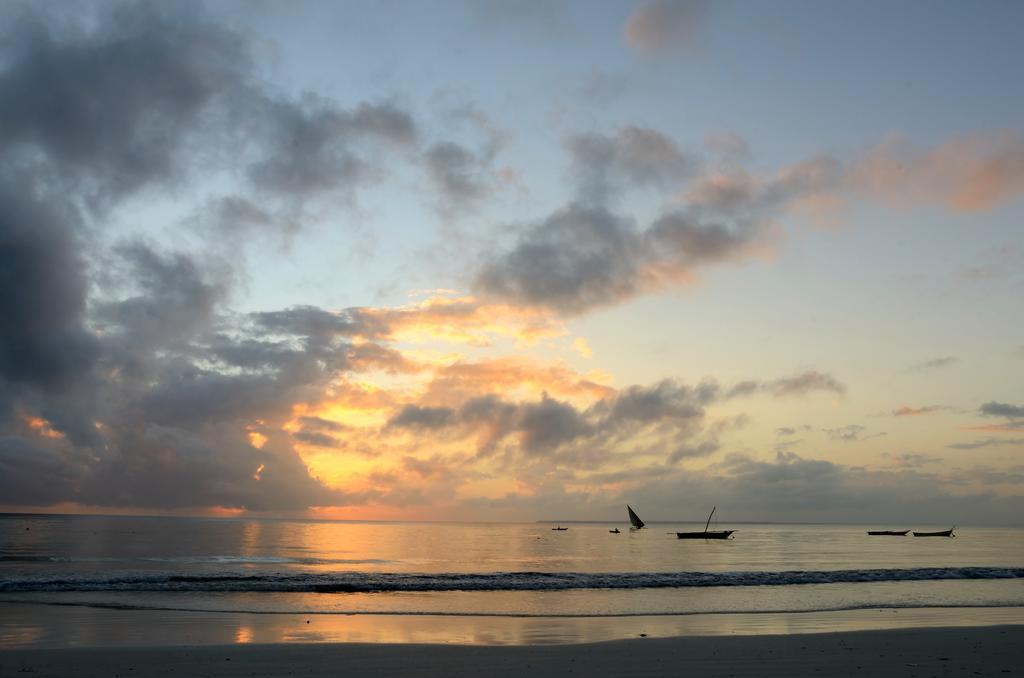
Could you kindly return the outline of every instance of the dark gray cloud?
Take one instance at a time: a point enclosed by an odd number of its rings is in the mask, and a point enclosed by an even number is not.
[[[353,110],[340,109],[334,102],[309,95],[298,102],[282,99],[254,98],[252,105],[258,109],[250,114],[265,142],[261,157],[248,168],[248,177],[257,189],[292,196],[346,191],[355,185],[374,178],[377,170],[366,154],[360,152],[359,145],[368,140],[383,140],[399,146],[412,146],[416,139],[415,124],[409,115],[392,104],[361,104]]]
[[[512,402],[493,394],[470,398],[456,408],[404,405],[390,420],[386,428],[405,427],[447,438],[472,436],[476,440],[478,455],[502,454],[510,459],[538,459],[575,468],[585,466],[596,469],[617,455],[616,449],[627,447],[631,456],[646,456],[669,460],[672,465],[689,458],[709,456],[719,449],[717,439],[725,431],[743,424],[743,419],[709,423],[705,408],[719,397],[719,387],[714,381],[704,381],[692,387],[669,379],[649,386],[631,386],[586,408],[579,408],[545,394],[538,401]]]
[[[520,305],[550,308],[565,315],[577,315],[600,307],[618,304],[638,295],[693,282],[705,268],[752,257],[769,248],[778,235],[771,218],[795,199],[833,187],[841,179],[841,166],[829,157],[812,158],[791,167],[767,181],[757,181],[745,175],[734,177],[704,175],[686,195],[686,205],[665,213],[643,228],[609,208],[622,187],[650,185],[677,186],[695,171],[697,163],[681,152],[671,140],[655,130],[626,126],[615,137],[593,134],[571,137],[567,143],[573,159],[572,170],[579,193],[576,201],[541,220],[515,229],[516,238],[505,248],[489,247],[474,277],[473,288],[482,296]]]
[[[287,510],[359,500],[330,489],[311,476],[286,435],[266,433],[290,418],[294,402],[316,403],[355,355],[346,338],[373,325],[356,310],[342,315],[302,308],[244,316],[231,315],[224,307],[233,275],[229,265],[132,240],[97,254],[98,232],[123,204],[155,188],[171,191],[190,180],[195,167],[241,173],[257,183],[262,193],[302,198],[313,189],[344,190],[337,182],[310,187],[303,174],[314,165],[339,181],[351,178],[326,171],[371,156],[378,143],[406,147],[417,143],[412,118],[391,104],[360,104],[348,109],[314,99],[293,101],[263,90],[254,76],[246,37],[208,21],[195,6],[170,8],[152,4],[104,6],[82,24],[50,22],[29,6],[3,47],[0,71],[0,277],[0,420],[4,428],[0,453],[4,502],[32,506],[68,501],[103,506],[175,508],[225,506],[262,510]],[[275,220],[262,204],[244,197],[216,201],[226,220],[265,228]],[[268,435],[255,446],[247,434],[259,428]]]
[[[599,307],[617,304],[641,293],[659,289],[669,284],[689,280],[703,267],[742,256],[761,234],[756,227],[746,224],[701,223],[682,213],[669,214],[660,218],[645,230],[638,229],[630,222],[603,208],[574,204],[521,232],[514,246],[506,252],[488,257],[477,272],[474,287],[483,296],[523,305],[550,308],[564,314],[575,315]]]
[[[1020,419],[1024,419],[1024,406],[1015,405],[993,401],[984,404],[979,407],[979,413],[985,416],[1000,417],[1007,418],[1013,420]]]
[[[700,214],[712,214],[722,216],[745,216],[749,218],[759,214],[770,214],[793,201],[808,195],[817,195],[839,187],[842,182],[844,169],[841,163],[831,156],[818,155],[801,161],[766,179],[754,177],[739,169],[735,169],[725,173],[707,173],[700,177],[686,193],[686,197],[693,210]]]
[[[840,396],[846,395],[846,386],[832,375],[814,370],[807,370],[787,377],[783,377],[768,381],[748,380],[737,383],[728,390],[726,397],[738,397],[747,396],[759,393],[767,393],[777,398],[795,397],[804,396],[813,392],[830,392]],[[806,426],[801,430],[807,430]]]
[[[318,343],[326,343],[336,337],[348,337],[356,335],[377,335],[386,331],[386,325],[362,313],[357,309],[348,309],[337,313],[312,306],[295,306],[284,310],[252,313],[250,317],[255,324],[267,332],[306,337],[311,341]]]
[[[459,140],[443,139],[430,144],[422,154],[421,162],[439,197],[436,207],[446,216],[475,207],[479,202],[504,188],[512,175],[507,173],[508,167],[500,171],[495,165],[496,157],[507,144],[509,134],[476,106],[469,102],[447,108],[443,114]]]
[[[93,32],[64,29],[26,12],[18,31],[8,35],[4,66],[0,74],[0,140],[9,161],[20,160],[32,166],[42,165],[50,178],[75,187],[91,199],[103,201],[135,190],[157,180],[175,178],[185,155],[208,131],[205,115],[213,101],[237,95],[250,67],[245,41],[239,35],[202,19],[198,14],[165,12],[155,4],[118,4],[96,20]]]
[[[590,208],[577,204],[555,213],[546,220],[522,233],[517,243],[509,252],[487,260],[477,274],[475,287],[485,295],[531,306],[546,306],[565,313],[574,314],[635,295],[643,287],[642,270],[646,258],[640,236],[632,224],[601,208]]]
[[[138,288],[138,295],[114,302],[100,302],[95,310],[94,318],[104,324],[125,332],[129,342],[148,345],[171,343],[175,339],[190,338],[199,330],[208,326],[213,318],[217,304],[224,299],[227,283],[222,279],[217,279],[186,254],[160,252],[143,243],[135,242],[117,247],[115,252],[129,268],[126,278]]]
[[[333,448],[338,446],[339,441],[330,435],[316,431],[301,430],[291,434],[295,440],[308,445],[320,447]]]
[[[603,205],[622,188],[629,186],[651,186],[671,189],[696,170],[699,162],[683,153],[671,138],[654,129],[629,125],[622,128],[613,136],[593,133],[570,136],[565,143],[573,160],[572,175],[579,188],[581,201],[593,205]]]
[[[442,407],[422,407],[414,405],[406,405],[394,416],[388,422],[387,426],[395,428],[413,428],[434,429],[446,426],[452,419],[455,413],[452,408]]]
[[[82,326],[88,285],[85,266],[79,251],[78,220],[70,205],[58,198],[42,198],[32,184],[23,179],[14,179],[6,168],[0,168],[0,385],[5,380],[19,384],[49,388],[65,386],[91,369],[99,353],[98,341]]]
[[[1024,438],[997,438],[989,437],[989,438],[978,440],[972,442],[956,443],[948,445],[947,448],[961,450],[970,450],[988,447],[1015,446],[1024,445]]]
[[[842,397],[846,392],[846,387],[833,376],[813,370],[809,370],[789,377],[781,378],[765,383],[763,387],[772,393],[774,397],[780,397],[802,396],[815,391],[831,392]]]
[[[435,185],[447,200],[457,205],[471,204],[488,193],[491,188],[487,161],[458,143],[450,141],[441,141],[430,146],[424,153],[424,163],[429,176]]]

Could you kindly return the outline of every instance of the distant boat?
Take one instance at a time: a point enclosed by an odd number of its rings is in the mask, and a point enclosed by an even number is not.
[[[705,530],[701,532],[677,532],[676,534],[678,539],[728,539],[736,530],[723,530],[709,531],[708,529],[712,517],[717,507],[713,507],[712,511],[706,523]]]
[[[566,527],[557,526],[553,528],[550,529],[553,531],[565,531],[569,529]]]
[[[621,531],[617,528],[613,528],[615,529],[609,530],[609,533],[615,534],[619,534],[620,532]]]
[[[955,526],[954,527],[944,531],[930,532],[920,532],[914,531],[913,534],[914,537],[952,537],[956,536],[953,533]]]
[[[629,518],[631,525],[631,529],[642,529],[645,524],[639,517],[632,509],[628,504],[627,509]]]
[[[898,531],[883,530],[879,531],[867,531],[867,534],[873,536],[904,536],[908,534],[909,530]]]

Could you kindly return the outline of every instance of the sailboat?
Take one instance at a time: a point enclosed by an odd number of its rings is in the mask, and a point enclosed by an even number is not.
[[[708,518],[704,532],[677,532],[676,534],[678,539],[728,539],[736,530],[724,530],[708,531],[711,519],[714,514],[717,507],[713,507],[712,511]]]
[[[634,529],[638,530],[643,528],[645,524],[639,517],[632,509],[628,504],[627,509],[631,525],[630,529]]]

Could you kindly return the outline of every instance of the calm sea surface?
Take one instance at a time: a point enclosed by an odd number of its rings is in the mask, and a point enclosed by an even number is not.
[[[866,529],[945,529],[951,526],[920,525],[862,526],[723,524],[718,527],[738,530],[728,541],[678,540],[673,531],[701,529],[704,525],[654,524],[643,530],[609,534],[612,525],[571,523],[566,531],[554,531],[549,524],[340,523],[310,521],[0,515],[0,600],[9,611],[41,608],[186,611],[236,615],[401,615],[411,617],[615,618],[720,614],[820,613],[824,611],[1011,608],[1024,606],[1024,529],[962,527],[955,538],[868,537]]]

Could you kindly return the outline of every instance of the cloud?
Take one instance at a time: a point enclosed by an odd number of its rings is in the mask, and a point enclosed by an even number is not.
[[[713,131],[705,134],[704,140],[704,144],[706,148],[722,156],[727,159],[734,160],[745,159],[749,154],[749,147],[745,139],[740,135],[736,133],[727,131]]]
[[[971,442],[950,444],[946,446],[951,449],[964,450],[970,450],[988,447],[1015,446],[1024,445],[1024,438],[991,438],[978,440]]]
[[[776,398],[799,397],[817,391],[830,392],[843,397],[846,392],[846,387],[832,375],[814,370],[808,370],[789,376],[767,381],[749,380],[739,382],[729,389],[727,394],[728,398],[747,396],[759,393],[767,393]]]
[[[638,6],[628,18],[624,27],[624,37],[629,46],[640,53],[649,54],[684,48],[692,48],[698,39],[711,4],[705,0],[650,0]]]
[[[573,161],[573,176],[580,186],[581,201],[593,205],[603,204],[623,186],[651,186],[664,188],[676,185],[696,170],[697,160],[683,153],[673,140],[655,129],[628,125],[619,129],[614,136],[593,133],[570,136],[565,142]]]
[[[155,4],[119,4],[96,19],[94,31],[71,31],[43,21],[37,15],[27,14],[6,49],[7,57],[0,79],[0,142],[8,157],[43,165],[52,178],[72,185],[94,201],[105,201],[128,193],[157,180],[166,180],[177,176],[183,157],[200,138],[216,133],[208,129],[202,116],[214,102],[233,99],[244,86],[250,66],[246,43],[238,34],[189,13],[164,14]]]
[[[389,420],[388,427],[420,428],[431,429],[441,428],[447,425],[455,413],[452,408],[444,407],[422,407],[410,404],[403,407],[398,413]]]
[[[89,372],[99,356],[99,345],[83,326],[87,287],[85,265],[79,252],[78,219],[71,206],[59,198],[43,198],[22,178],[14,178],[12,170],[3,167],[0,171],[0,289],[4,290],[0,297],[0,384],[5,380],[17,384],[54,388],[65,386]]]
[[[360,144],[369,141],[384,141],[399,146],[411,146],[416,138],[415,125],[408,114],[389,103],[364,103],[351,110],[342,109],[332,102],[309,95],[299,102],[256,96],[251,103],[254,109],[250,114],[252,122],[264,141],[261,157],[249,166],[247,174],[255,189],[289,196],[302,197],[317,193],[343,192],[355,185],[374,179],[376,173],[372,162],[358,150]]]
[[[594,308],[621,303],[642,293],[660,290],[671,284],[692,281],[703,267],[756,254],[763,234],[755,224],[741,223],[730,226],[715,222],[705,223],[681,213],[665,214],[644,230],[637,229],[632,223],[603,208],[586,206],[576,203],[556,212],[543,221],[520,232],[518,240],[509,251],[487,257],[477,273],[474,284],[481,296],[528,307],[547,308],[565,315],[578,315]]]
[[[979,407],[979,414],[984,416],[999,417],[1004,417],[1012,420],[1019,419],[1024,419],[1024,406],[1015,405],[993,401],[984,404]]]
[[[545,485],[494,500],[467,501],[465,505],[496,514],[525,515],[531,518],[592,519],[596,515],[608,520],[622,519],[623,504],[628,502],[647,519],[704,521],[709,506],[717,505],[720,522],[732,524],[748,520],[805,521],[810,514],[822,521],[851,522],[890,525],[894,515],[910,524],[958,523],[1019,525],[1024,502],[1021,495],[966,490],[955,481],[969,474],[972,482],[998,482],[1020,487],[1020,472],[999,472],[978,468],[947,475],[898,466],[880,469],[843,465],[826,460],[786,453],[765,459],[733,453],[705,468],[640,467],[629,472],[617,472],[604,478],[609,484],[589,487],[576,478],[572,491],[561,485]]]
[[[948,409],[948,407],[939,405],[930,405],[916,408],[909,406],[902,406],[892,411],[892,416],[896,417],[919,416],[929,414]]]
[[[931,359],[914,365],[909,368],[910,371],[924,371],[946,367],[954,364],[958,362],[958,358],[954,356],[944,356],[937,358]]]
[[[858,442],[872,438],[886,435],[885,431],[868,435],[863,435],[867,429],[864,425],[852,424],[841,427],[821,429],[826,434],[830,440],[845,442]]]
[[[577,337],[572,343],[572,350],[576,352],[581,357],[585,359],[589,359],[593,357],[593,351],[584,337]]]
[[[893,467],[910,469],[928,465],[942,463],[944,460],[940,457],[925,454],[907,453],[894,454],[884,453],[881,455],[891,460]]]
[[[923,148],[903,138],[891,137],[876,145],[850,164],[846,183],[854,188],[897,204],[932,203],[940,201],[956,212],[974,212],[991,210],[1003,203],[1019,198],[1024,192],[1024,138],[1012,131],[969,135],[948,140],[931,149]]]

